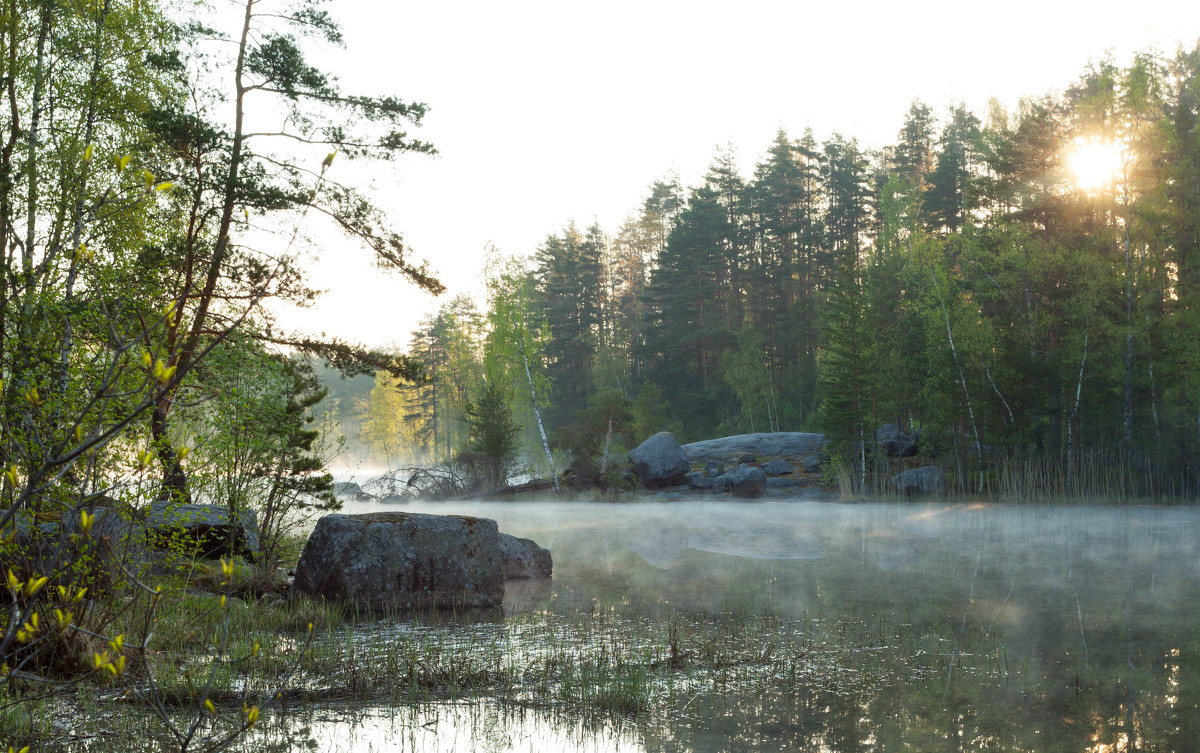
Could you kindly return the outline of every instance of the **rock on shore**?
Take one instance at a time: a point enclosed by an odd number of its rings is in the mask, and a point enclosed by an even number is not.
[[[633,470],[646,488],[655,488],[684,482],[684,476],[692,469],[688,456],[669,432],[659,432],[643,442],[629,454]]]
[[[738,435],[689,443],[681,447],[690,464],[701,465],[710,461],[727,462],[748,454],[758,458],[778,456],[801,457],[819,452],[824,448],[825,438],[822,433],[776,432]]]

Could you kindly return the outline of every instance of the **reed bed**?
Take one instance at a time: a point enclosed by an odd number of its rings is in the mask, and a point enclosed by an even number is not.
[[[698,696],[757,693],[769,686],[802,686],[812,692],[850,693],[873,692],[905,677],[923,677],[945,671],[944,664],[982,653],[976,647],[950,659],[941,647],[964,642],[952,629],[916,632],[910,626],[862,625],[849,618],[745,616],[727,612],[653,617],[635,607],[621,606],[568,615],[542,611],[499,622],[469,622],[454,614],[414,621],[409,614],[335,621],[318,605],[296,604],[285,610],[251,604],[237,607],[240,634],[226,653],[247,658],[219,666],[207,694],[221,714],[233,714],[242,703],[272,691],[295,664],[299,667],[273,711],[265,709],[264,724],[287,709],[324,704],[346,707],[415,707],[432,703],[481,701],[571,719],[630,719],[666,711]],[[217,617],[202,604],[206,597],[188,596],[177,609],[163,610],[164,648],[149,662],[159,694],[184,715],[199,704],[200,673],[207,673],[212,654],[203,647],[216,636]],[[114,687],[68,703],[70,718],[100,720],[98,725],[71,726],[72,740],[110,740],[118,717],[122,737],[145,725],[144,735],[155,728],[148,714],[110,713],[114,703],[136,708],[139,702],[133,687]],[[301,614],[325,614],[326,620],[309,643],[293,627]],[[263,649],[251,657],[250,646],[261,639]],[[47,727],[36,734],[55,739]]]
[[[950,456],[893,458],[869,455],[864,479],[856,467],[836,457],[827,474],[826,484],[837,490],[842,499],[901,499],[892,482],[892,477],[906,470],[933,464],[944,471],[946,497],[957,499],[1043,504],[1127,505],[1134,504],[1200,504],[1200,479],[1192,467],[1177,467],[1145,457],[1136,458],[1118,449],[1090,449],[1076,452],[1070,459],[1050,456],[1032,449],[991,450],[979,454],[968,447],[957,447]]]

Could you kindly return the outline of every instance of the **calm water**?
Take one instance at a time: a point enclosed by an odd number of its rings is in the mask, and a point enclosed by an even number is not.
[[[765,653],[803,644],[801,669],[702,673],[655,680],[652,711],[636,716],[583,719],[483,700],[405,708],[321,708],[271,717],[245,750],[400,751],[1088,751],[1200,751],[1200,510],[1183,508],[1099,508],[960,505],[831,504],[806,501],[754,503],[597,504],[467,503],[413,505],[389,508],[496,518],[502,531],[534,539],[552,550],[556,570],[552,583],[526,583],[511,590],[504,614],[470,626],[388,626],[430,642],[490,631],[507,653],[537,652],[550,620],[568,634],[582,615],[617,615],[627,621],[630,650],[662,656],[661,626],[674,621],[700,645],[708,631],[737,631],[741,619],[761,630]],[[365,512],[386,506],[349,503],[345,512]],[[360,640],[375,640],[367,626]]]

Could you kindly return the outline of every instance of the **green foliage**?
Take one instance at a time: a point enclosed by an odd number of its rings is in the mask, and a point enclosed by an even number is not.
[[[603,390],[592,395],[588,400],[587,406],[576,414],[575,420],[571,425],[558,429],[555,436],[555,445],[570,455],[572,473],[581,478],[593,479],[603,476],[613,465],[612,461],[627,444],[627,436],[634,425],[635,406],[618,390]]]
[[[167,713],[148,678],[154,620],[166,593],[150,583],[139,545],[147,536],[138,526],[152,500],[189,501],[193,494],[227,505],[232,513],[257,508],[267,563],[298,512],[333,504],[311,412],[322,397],[307,361],[279,355],[278,347],[319,356],[348,371],[385,369],[408,378],[418,373],[414,362],[339,342],[321,342],[280,332],[259,304],[267,297],[304,304],[314,297],[298,267],[300,227],[307,217],[327,216],[373,251],[379,263],[433,293],[441,290],[368,200],[350,188],[327,183],[333,153],[318,168],[294,161],[296,139],[356,158],[431,151],[429,145],[406,138],[395,126],[419,124],[425,107],[396,100],[342,95],[332,80],[306,62],[306,31],[335,44],[341,40],[330,18],[309,1],[295,16],[255,17],[256,3],[246,3],[242,34],[213,57],[207,49],[219,35],[196,24],[172,22],[160,4],[15,2],[0,15],[0,68],[9,85],[8,136],[0,157],[0,385],[4,406],[0,436],[0,547],[11,604],[0,620],[0,681],[10,704],[29,707],[48,689],[55,694],[93,683],[125,683],[136,672],[141,696],[180,749],[197,749],[196,731],[207,717],[200,694],[186,713]],[[243,127],[247,92],[283,99],[290,134],[248,133]],[[228,619],[221,640],[195,649],[206,672],[235,674],[242,660],[230,656]],[[257,706],[219,720],[204,746],[221,748],[255,724]],[[251,226],[252,215],[282,230],[282,238],[265,240]],[[131,610],[140,614],[135,633],[123,619]],[[231,581],[223,566],[221,610]]]
[[[465,410],[469,429],[469,449],[481,462],[485,469],[484,480],[493,488],[505,486],[511,468],[518,456],[521,447],[518,435],[520,428],[513,417],[510,405],[512,399],[494,382],[488,381],[480,388],[477,400],[468,402]]]

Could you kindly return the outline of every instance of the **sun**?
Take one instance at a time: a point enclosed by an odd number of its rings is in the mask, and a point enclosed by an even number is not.
[[[1081,189],[1088,191],[1101,189],[1113,183],[1123,165],[1123,153],[1116,143],[1110,142],[1078,140],[1068,157],[1068,164],[1075,178],[1076,185]]]

